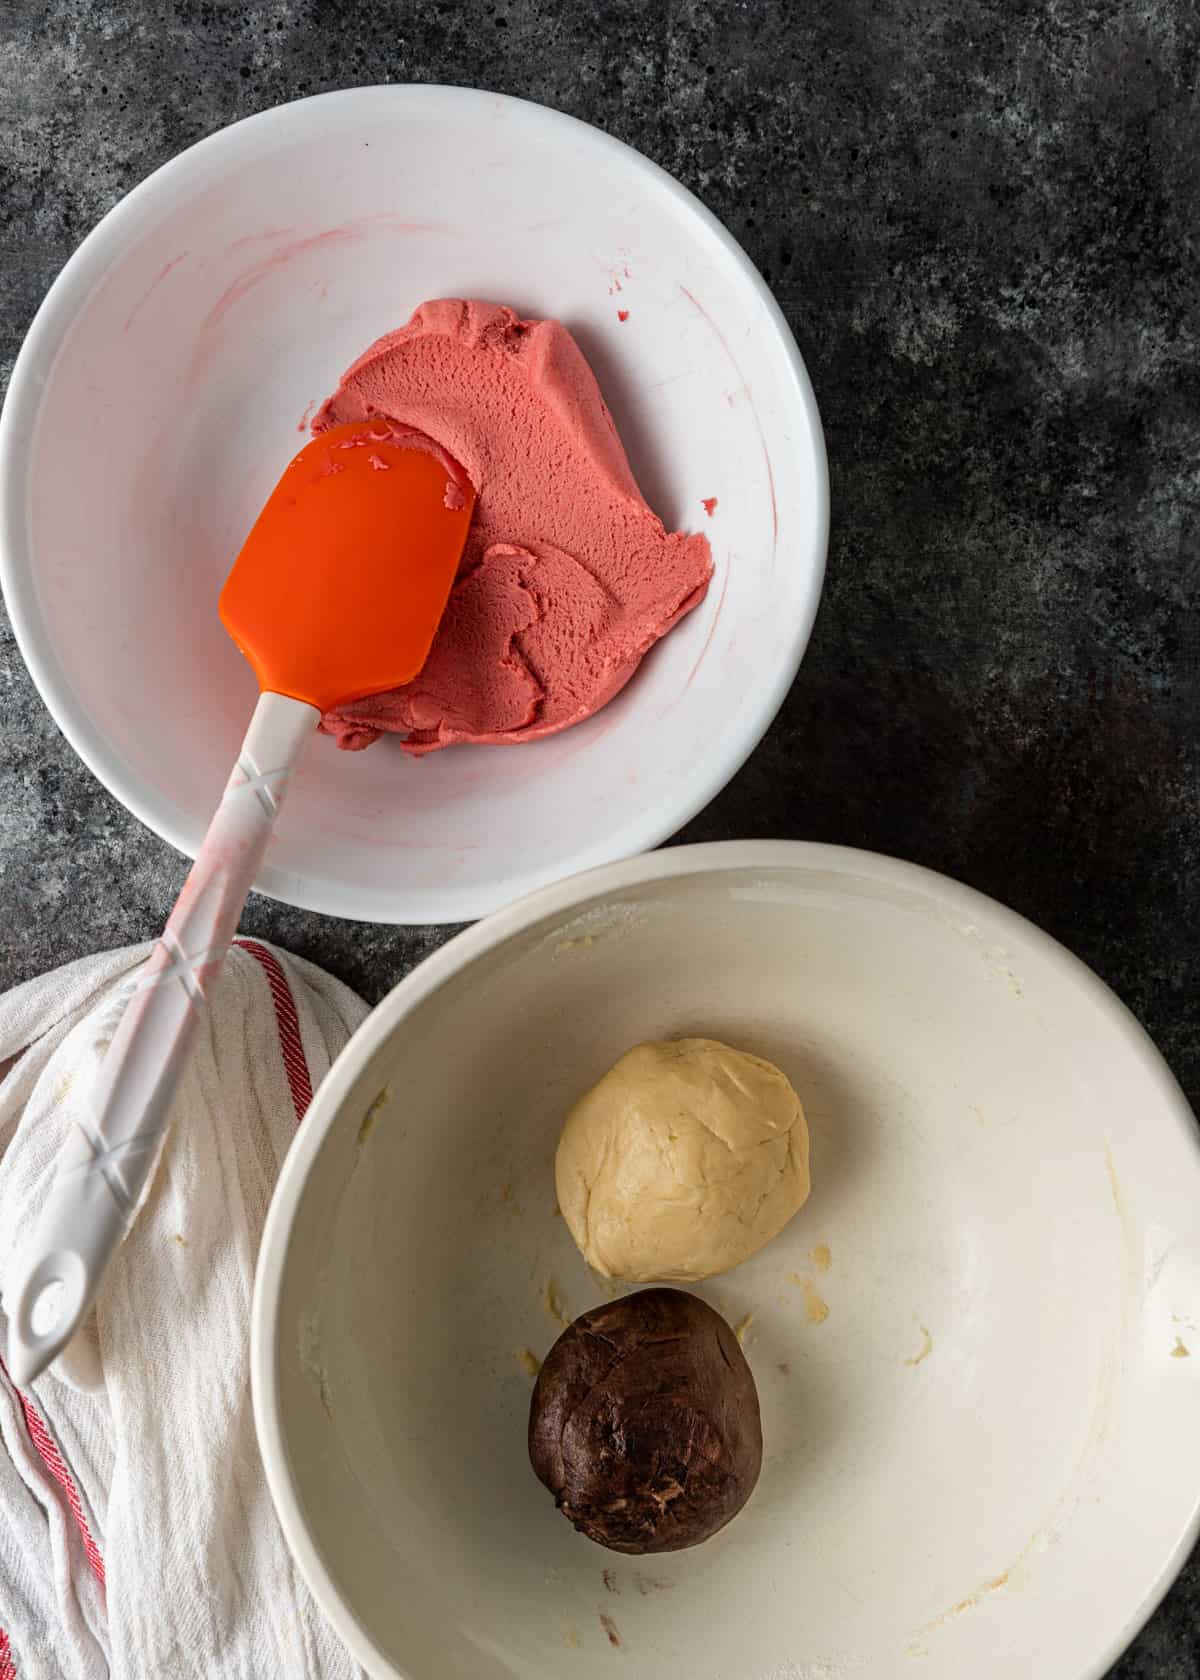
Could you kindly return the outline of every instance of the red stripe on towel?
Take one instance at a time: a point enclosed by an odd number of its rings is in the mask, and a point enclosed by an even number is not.
[[[264,970],[272,994],[284,1065],[298,1122],[303,1120],[313,1096],[311,1077],[302,1046],[298,1016],[294,1000],[283,969],[273,954],[255,941],[240,939],[234,942],[258,961]]]
[[[46,1468],[65,1496],[78,1528],[86,1557],[94,1575],[101,1585],[105,1585],[105,1571],[100,1551],[91,1533],[74,1480],[43,1420],[30,1399],[13,1385],[30,1439]],[[0,1371],[11,1384],[7,1368],[0,1359]],[[7,1680],[3,1665],[0,1661],[0,1680]]]

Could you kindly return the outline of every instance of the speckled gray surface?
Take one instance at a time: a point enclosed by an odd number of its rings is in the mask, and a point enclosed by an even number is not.
[[[430,0],[392,5],[275,0],[259,5],[11,0],[0,9],[0,354],[8,366],[45,287],[92,222],[159,162],[233,118],[306,93],[371,81],[438,80],[496,87],[562,107],[623,137],[675,172],[727,222],[775,287],[809,364],[827,429],[835,516],[826,600],[802,674],[765,744],[684,838],[793,836],[862,844],[949,871],[1031,915],[1092,964],[1140,1014],[1196,1102],[1200,1095],[1197,983],[1200,663],[1196,610],[1200,507],[1200,298],[1195,279],[1200,230],[1200,24],[1189,0],[964,0],[564,5],[525,0]],[[159,928],[184,866],[94,783],[50,725],[7,632],[0,644],[4,704],[0,786],[0,984]],[[334,923],[258,900],[245,925],[321,962],[375,998],[446,935]],[[1122,1680],[1193,1680],[1200,1675],[1200,1571],[1193,1565],[1114,1674]]]

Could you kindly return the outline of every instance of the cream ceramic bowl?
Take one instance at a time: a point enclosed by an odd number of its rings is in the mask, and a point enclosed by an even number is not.
[[[735,844],[667,851],[550,888],[455,939],[400,985],[353,1039],[320,1090],[284,1167],[262,1246],[252,1329],[255,1411],[271,1492],[298,1565],[348,1646],[373,1676],[416,1680],[599,1680],[619,1672],[664,1680],[1098,1680],[1158,1600],[1196,1535],[1200,1453],[1200,1163],[1193,1117],[1156,1050],[1114,996],[1062,948],[1012,913],[948,880],[867,854],[796,844]],[[814,1189],[808,1206],[758,1257],[698,1291],[740,1327],[761,1395],[766,1453],[761,1483],[743,1514],[706,1546],[642,1561],[607,1553],[571,1531],[527,1466],[529,1357],[543,1355],[568,1317],[603,1299],[555,1211],[552,1156],[569,1104],[637,1039],[687,1034],[713,1035],[778,1060],[804,1095],[812,1128]]]
[[[316,742],[297,777],[258,885],[270,895],[313,910],[382,922],[471,920],[552,879],[655,845],[711,799],[758,742],[795,675],[821,593],[829,499],[820,426],[806,371],[776,303],[740,248],[689,192],[637,153],[582,123],[535,105],[469,89],[400,85],[333,93],[254,116],[196,145],[141,184],[92,232],[53,286],[19,356],[0,425],[0,575],[20,646],[40,691],[68,739],[109,789],[163,838],[193,856],[232,764],[254,701],[253,678],[217,622],[217,591],[259,507],[299,443],[301,426],[353,358],[429,296],[485,297],[567,322],[590,359],[648,501],[670,525],[707,531],[717,570],[706,602],[649,656],[628,689],[597,718],[558,737],[512,750],[460,747],[414,764],[390,741],[353,756]]]

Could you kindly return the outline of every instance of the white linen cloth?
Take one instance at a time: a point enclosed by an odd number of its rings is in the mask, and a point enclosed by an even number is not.
[[[361,1674],[316,1609],[289,1556],[269,1499],[254,1435],[249,1386],[249,1312],[259,1236],[278,1169],[314,1088],[367,1009],[350,990],[309,963],[246,939],[231,949],[173,1110],[170,1134],[142,1207],[100,1291],[94,1311],[62,1361],[21,1396],[0,1363],[0,1680],[351,1680]],[[74,1108],[82,1102],[120,1014],[129,981],[150,951],[144,945],[77,962],[0,998],[0,1121],[0,1281],[8,1274],[44,1198]],[[0,1311],[0,1354],[8,1326]]]

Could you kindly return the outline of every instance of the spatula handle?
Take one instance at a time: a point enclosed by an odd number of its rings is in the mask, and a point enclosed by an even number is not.
[[[107,1265],[132,1218],[164,1137],[171,1105],[212,985],[218,976],[269,839],[293,769],[321,717],[313,706],[275,694],[263,693],[220,804],[165,929],[146,964],[129,983],[129,996],[92,1092],[85,1094],[58,1162],[53,1186],[4,1298],[9,1322],[8,1365],[19,1387],[36,1378],[63,1349],[88,1310]]]

